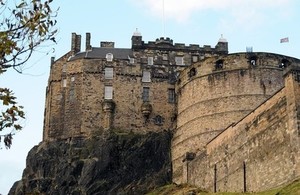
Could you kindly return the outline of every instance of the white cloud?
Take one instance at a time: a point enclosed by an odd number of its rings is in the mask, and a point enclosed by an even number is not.
[[[222,14],[222,18],[219,19],[219,25],[226,23],[231,24],[235,26],[242,26],[247,28],[256,25],[256,26],[266,22],[272,18],[267,18],[267,14],[271,11],[274,15],[274,11],[277,15],[277,17],[281,17],[281,15],[285,17],[288,16],[286,12],[292,5],[295,0],[130,0],[134,3],[139,5],[150,14],[162,19],[163,12],[166,20],[174,20],[180,23],[183,23],[191,19],[193,14],[210,11]],[[200,19],[204,20],[206,18],[200,18]],[[164,6],[164,12],[162,11]]]

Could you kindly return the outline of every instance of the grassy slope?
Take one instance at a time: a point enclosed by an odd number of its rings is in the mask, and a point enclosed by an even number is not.
[[[206,195],[248,195],[246,194],[253,195],[300,195],[300,180],[298,180],[287,186],[280,188],[258,193],[210,193],[204,192],[197,188],[186,185],[175,185],[171,184],[171,185],[164,186],[149,193],[146,195],[185,195],[189,194]]]

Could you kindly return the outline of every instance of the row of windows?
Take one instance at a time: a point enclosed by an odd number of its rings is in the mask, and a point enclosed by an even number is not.
[[[182,56],[179,56],[175,57],[175,64],[178,65],[185,65],[184,62],[184,58]],[[106,53],[106,59],[108,62],[112,62],[113,60],[113,55],[112,53],[108,53],[107,55]],[[148,57],[147,60],[148,62],[147,63],[148,65],[152,65],[154,64],[154,60],[153,57]],[[134,64],[134,58],[128,57],[128,58],[130,62],[130,64]],[[198,56],[193,56],[193,62],[197,62],[198,60]],[[167,57],[163,58],[165,57],[162,58],[164,59]]]
[[[185,65],[184,60],[184,58],[180,56],[176,56],[178,57],[175,57],[175,64],[178,65]],[[154,64],[154,60],[153,57],[148,57],[147,59],[148,63],[146,64],[150,65],[153,65]]]
[[[109,67],[106,67],[104,73],[105,80],[106,79],[113,79],[113,68]],[[151,75],[150,71],[145,71],[147,70],[143,71],[142,80],[142,82],[151,82]]]
[[[106,100],[110,100],[113,99],[113,87],[111,86],[105,86],[105,90],[104,97]],[[143,87],[142,98],[143,102],[149,102],[150,100],[150,88],[148,87]],[[171,103],[175,103],[175,89],[168,89],[168,102]]]
[[[106,55],[106,59],[108,62],[112,62],[113,60],[113,54],[111,53],[107,53]],[[130,64],[134,64],[135,60],[134,62],[134,58],[133,58],[129,56],[128,55],[129,62]]]

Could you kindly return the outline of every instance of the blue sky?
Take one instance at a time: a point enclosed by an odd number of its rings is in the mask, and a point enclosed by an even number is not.
[[[27,64],[23,76],[11,70],[0,76],[0,85],[11,88],[18,98],[18,102],[25,107],[27,117],[24,123],[24,129],[14,137],[12,148],[7,151],[4,147],[0,152],[0,194],[6,194],[15,181],[21,179],[28,151],[42,140],[43,120],[45,96],[45,91],[50,68],[50,59],[53,55],[57,59],[70,50],[71,44],[71,33],[75,32],[82,35],[82,49],[85,49],[85,32],[91,32],[91,44],[95,47],[100,45],[100,41],[115,41],[115,47],[126,48],[131,48],[131,37],[136,28],[142,33],[143,40],[147,42],[163,36],[170,37],[176,43],[207,45],[214,47],[222,34],[229,41],[229,53],[244,52],[247,47],[253,47],[253,52],[271,52],[300,58],[300,14],[297,10],[300,6],[300,1],[296,0],[186,0],[121,0],[94,1],[90,0],[80,1],[66,0],[62,1],[54,0],[54,7],[59,8],[58,23],[59,33],[57,37],[57,45],[48,44],[40,49]],[[280,38],[289,37],[289,43],[280,43]]]

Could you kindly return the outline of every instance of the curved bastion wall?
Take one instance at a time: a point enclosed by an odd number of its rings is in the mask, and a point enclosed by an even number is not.
[[[178,106],[177,127],[173,137],[172,146],[173,181],[177,183],[185,182],[183,177],[184,173],[183,165],[186,159],[191,157],[191,155],[203,150],[206,144],[230,125],[239,121],[276,92],[283,87],[283,69],[296,59],[280,55],[268,53],[236,53],[223,56],[209,58],[193,65],[181,72],[177,85],[177,96]]]

